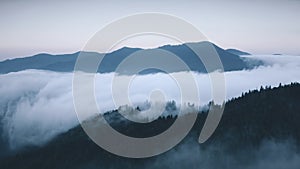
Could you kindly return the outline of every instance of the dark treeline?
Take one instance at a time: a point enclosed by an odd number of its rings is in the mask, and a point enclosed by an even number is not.
[[[50,142],[42,147],[29,148],[13,155],[0,159],[0,168],[18,169],[27,168],[47,168],[51,169],[60,168],[66,169],[73,168],[146,168],[152,165],[154,162],[161,161],[157,167],[166,168],[163,159],[173,155],[182,148],[190,149],[187,151],[193,151],[193,149],[199,149],[204,150],[213,147],[222,147],[216,150],[216,153],[221,152],[228,154],[241,154],[241,152],[249,152],[259,148],[264,141],[269,140],[277,141],[286,140],[292,140],[296,146],[295,152],[297,152],[300,146],[300,134],[299,130],[300,126],[300,83],[292,83],[292,84],[273,88],[269,87],[263,87],[259,90],[250,91],[237,98],[232,99],[225,104],[224,114],[218,127],[212,136],[208,141],[201,145],[197,143],[198,137],[205,120],[207,116],[207,112],[198,112],[197,120],[192,130],[184,140],[170,151],[154,157],[142,159],[130,159],[117,156],[110,153],[102,149],[90,140],[80,126],[74,128],[65,133],[58,136]],[[119,120],[123,118],[116,110],[104,115],[113,127],[123,133],[136,137],[147,137],[155,135],[163,131],[173,123],[177,116],[173,116],[161,117],[151,123],[145,124],[129,122],[125,120]],[[211,102],[210,106],[219,107]],[[181,164],[174,159],[175,164]],[[190,168],[199,168],[199,166],[193,166]],[[189,154],[189,156],[197,156],[194,154]],[[169,161],[167,165],[172,162]]]

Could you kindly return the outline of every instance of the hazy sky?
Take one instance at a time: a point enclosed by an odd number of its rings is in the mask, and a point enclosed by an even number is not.
[[[273,53],[282,53],[287,54],[300,55],[300,24],[299,20],[300,16],[300,0],[273,0],[263,1],[221,0],[217,1],[211,0],[203,1],[199,0],[189,1],[164,0],[138,1],[124,1],[120,0],[100,1],[41,1],[29,0],[25,1],[17,0],[2,0],[0,3],[0,60],[15,57],[27,56],[39,53],[66,53],[75,52],[81,50],[89,39],[99,30],[111,22],[122,17],[143,12],[159,12],[174,15],[186,20],[196,27],[211,41],[224,48],[237,48],[254,54]],[[163,40],[156,45],[162,45]]]

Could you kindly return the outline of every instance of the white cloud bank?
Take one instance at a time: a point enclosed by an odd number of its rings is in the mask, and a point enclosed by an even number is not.
[[[3,130],[2,137],[8,140],[11,148],[17,148],[26,145],[39,145],[45,143],[57,134],[64,132],[78,124],[77,117],[74,108],[72,94],[72,73],[62,73],[46,71],[30,70],[0,75],[0,117]],[[258,89],[262,86],[278,86],[279,83],[286,84],[293,82],[300,82],[300,57],[296,56],[272,56],[246,56],[264,61],[268,66],[262,66],[252,70],[234,71],[225,73],[226,87],[226,99],[239,96],[244,92],[249,90]],[[180,91],[175,81],[166,74],[153,74],[149,75],[140,75],[133,78],[127,94],[134,105],[140,104],[150,99],[150,92],[156,89],[163,92],[165,100],[175,100],[180,103]],[[114,74],[110,73],[108,74],[97,74],[96,79],[96,96],[100,111],[103,112],[116,108],[112,99],[111,92],[111,81]],[[205,74],[201,74],[193,72],[193,76],[197,79],[201,103],[196,105],[202,105],[208,103],[211,99],[211,91],[209,77]],[[117,92],[117,98],[124,96],[127,98],[126,91],[122,92]],[[176,75],[185,76],[189,72],[181,72]],[[119,104],[127,103],[120,100]]]

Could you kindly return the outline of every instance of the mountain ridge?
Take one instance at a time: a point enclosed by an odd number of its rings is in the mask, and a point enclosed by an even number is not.
[[[205,73],[207,72],[202,62],[199,58],[188,46],[188,45],[192,44],[196,47],[202,47],[205,45],[209,44],[213,46],[219,55],[225,71],[231,71],[236,70],[249,69],[254,68],[244,60],[237,55],[230,53],[214,44],[210,42],[197,42],[193,43],[186,43],[178,45],[165,45],[157,48],[151,49],[132,48],[126,47],[122,48],[106,54],[100,65],[100,66],[97,72],[104,73],[111,72],[115,71],[118,65],[127,57],[134,52],[140,51],[142,55],[144,51],[148,52],[152,50],[162,49],[171,52],[176,55],[188,65],[192,71],[196,71],[200,72]],[[72,72],[74,68],[77,58],[79,54],[91,54],[96,56],[105,55],[101,53],[85,51],[80,51],[70,54],[63,54],[55,55],[42,53],[22,58],[18,58],[7,60],[0,62],[0,73],[4,73],[15,72],[28,69],[32,69],[47,70],[61,72]],[[158,71],[150,71],[147,73],[155,73]],[[176,70],[175,68],[174,72],[181,71],[180,69]],[[204,48],[206,50],[210,49]]]
[[[239,55],[252,55],[250,53],[242,51],[237,49],[231,49],[233,48],[229,49],[226,49],[226,51],[233,54],[241,56]]]

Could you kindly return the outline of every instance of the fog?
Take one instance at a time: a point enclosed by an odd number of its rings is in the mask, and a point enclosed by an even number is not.
[[[16,149],[28,145],[42,145],[58,134],[64,132],[78,124],[78,120],[74,108],[72,89],[73,73],[64,73],[36,70],[26,70],[24,71],[5,74],[0,75],[0,112],[1,126],[3,131],[2,138],[8,140],[11,149]],[[181,102],[180,87],[177,83],[170,75],[183,76],[191,75],[195,78],[200,96],[200,102],[193,103],[196,109],[208,103],[211,99],[211,83],[207,74],[202,74],[194,72],[180,72],[171,74],[161,74],[137,75],[133,77],[117,75],[113,73],[99,74],[95,75],[95,95],[100,113],[119,108],[122,105],[128,104],[128,97],[132,106],[143,106],[147,101],[151,100],[151,92],[158,91],[164,96],[155,97],[157,102],[152,102],[151,105],[157,105],[158,102],[174,100],[178,103],[187,104],[190,100]],[[275,55],[261,56],[257,56],[249,55],[247,59],[258,59],[263,61],[265,65],[252,70],[247,70],[227,72],[224,74],[226,82],[226,100],[230,99],[250,90],[258,89],[262,86],[277,86],[280,84],[288,84],[292,82],[300,82],[300,57],[296,56],[279,56]],[[124,91],[118,91],[112,90],[112,83],[114,77],[126,79],[131,79],[130,86]],[[160,115],[155,112],[146,109],[141,112],[143,117],[156,117]],[[115,92],[113,98],[111,91]]]
[[[238,151],[234,152],[230,152],[230,150],[226,149],[227,143],[217,144],[211,145],[205,148],[200,145],[194,141],[190,140],[179,146],[175,149],[173,149],[154,161],[147,165],[150,168],[160,168],[173,169],[190,168],[213,169],[233,169],[231,168],[240,169],[284,169],[282,168],[291,169],[298,169],[300,165],[300,155],[292,139],[285,140],[278,141],[272,140],[266,140],[258,147],[251,147],[251,145],[248,145]]]

